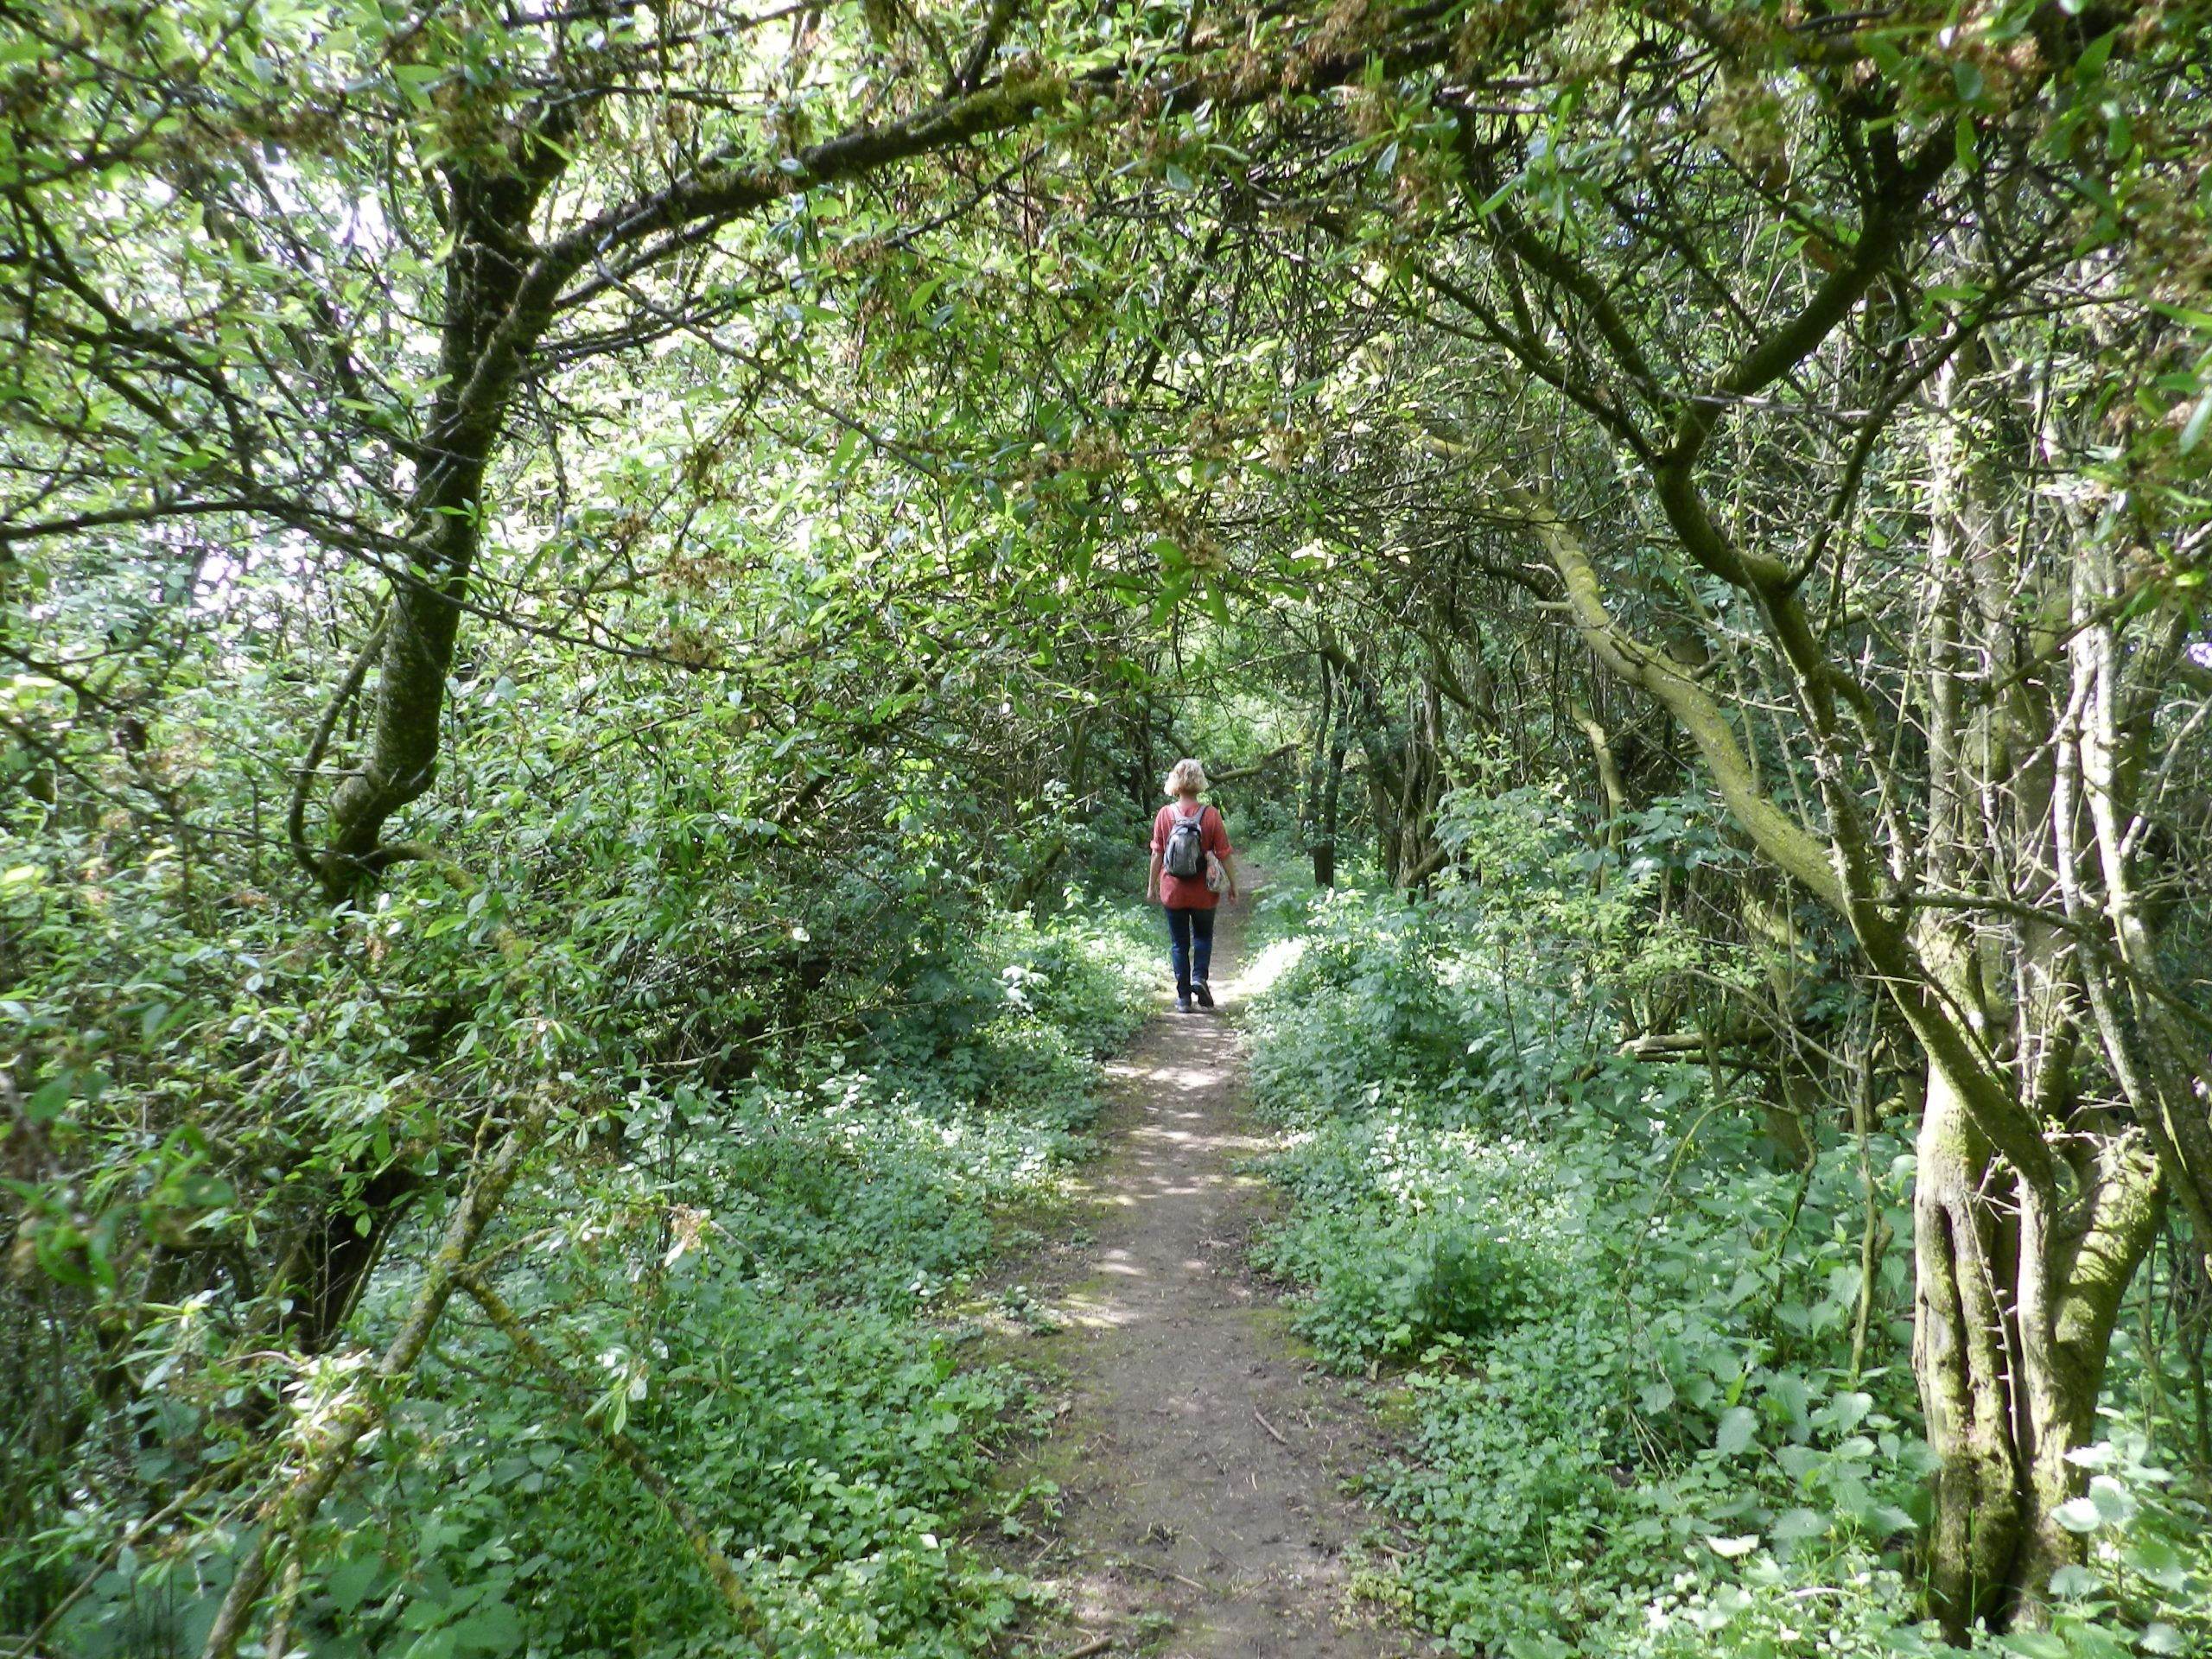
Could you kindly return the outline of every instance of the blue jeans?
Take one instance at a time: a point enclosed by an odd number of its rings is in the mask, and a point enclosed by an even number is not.
[[[1213,908],[1164,908],[1171,937],[1171,957],[1179,998],[1188,999],[1192,983],[1207,984],[1216,912]]]

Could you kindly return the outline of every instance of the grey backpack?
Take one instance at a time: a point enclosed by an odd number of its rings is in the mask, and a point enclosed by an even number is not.
[[[1200,878],[1205,872],[1205,854],[1203,837],[1203,823],[1207,809],[1203,804],[1197,813],[1189,817],[1177,817],[1165,845],[1162,867],[1166,874],[1184,879]]]

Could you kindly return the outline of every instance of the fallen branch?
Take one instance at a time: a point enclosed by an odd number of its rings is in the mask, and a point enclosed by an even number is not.
[[[1252,1414],[1262,1427],[1280,1445],[1288,1448],[1290,1442],[1261,1412],[1255,1405]]]
[[[683,1533],[697,1557],[722,1594],[744,1634],[767,1647],[760,1613],[730,1560],[714,1541],[701,1516],[636,1442],[622,1432],[594,1421],[594,1404],[589,1394],[524,1325],[511,1307],[474,1268],[461,1270],[459,1282],[527,1364],[545,1379],[567,1408],[582,1422],[592,1427],[620,1462],[658,1500]]]
[[[1216,785],[1240,779],[1258,774],[1277,760],[1294,755],[1297,745],[1293,742],[1284,744],[1262,754],[1251,762],[1209,775],[1209,784]]]
[[[1777,1041],[1777,1033],[1764,1027],[1748,1027],[1727,1032],[1709,1033],[1700,1032],[1648,1033],[1621,1042],[1618,1051],[1624,1057],[1644,1060],[1685,1055],[1702,1057],[1718,1049],[1771,1047]]]
[[[232,1659],[258,1599],[275,1571],[302,1543],[320,1508],[347,1467],[361,1441],[378,1426],[425,1349],[467,1267],[468,1258],[505,1197],[543,1119],[543,1103],[534,1103],[463,1193],[407,1316],[368,1377],[331,1412],[320,1444],[307,1448],[304,1465],[270,1507],[273,1511],[244,1555],[203,1644],[201,1659]]]

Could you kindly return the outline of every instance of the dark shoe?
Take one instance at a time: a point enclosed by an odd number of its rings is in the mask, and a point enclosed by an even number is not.
[[[1175,1005],[1177,1012],[1187,1014],[1192,1011],[1192,1003],[1190,997],[1179,995]]]
[[[1193,983],[1192,991],[1198,1007],[1210,1009],[1214,1007],[1214,1001],[1208,986],[1203,981]]]

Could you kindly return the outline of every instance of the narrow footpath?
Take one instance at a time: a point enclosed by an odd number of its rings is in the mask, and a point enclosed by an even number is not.
[[[1374,1605],[1351,1602],[1348,1553],[1375,1520],[1339,1488],[1375,1456],[1373,1425],[1342,1382],[1315,1368],[1268,1286],[1250,1276],[1245,1253],[1268,1199],[1264,1184],[1238,1168],[1272,1143],[1244,1114],[1236,1018],[1243,910],[1223,912],[1212,964],[1217,1012],[1158,1014],[1112,1067],[1112,1098],[1099,1128],[1106,1150],[1085,1179],[1091,1277],[1047,1292],[1060,1332],[1043,1340],[1067,1390],[1058,1426],[1011,1476],[1049,1478],[1061,1486],[1063,1510],[1050,1549],[1027,1570],[1059,1586],[1077,1620],[1037,1651],[1200,1659],[1218,1656],[1376,1659],[1424,1650],[1406,1633],[1376,1627]]]

